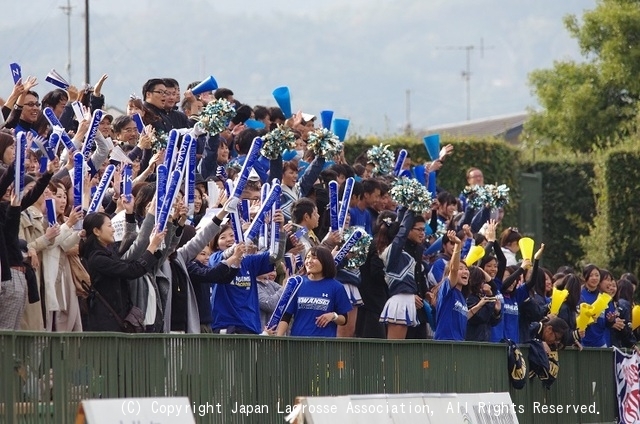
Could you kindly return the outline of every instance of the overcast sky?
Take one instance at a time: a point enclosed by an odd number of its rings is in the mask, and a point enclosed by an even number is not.
[[[551,66],[554,60],[580,59],[578,47],[563,28],[562,17],[569,13],[580,15],[584,8],[594,8],[595,0],[549,0],[504,2],[499,0],[324,0],[320,1],[272,0],[215,1],[211,0],[95,0],[91,2],[91,79],[93,84],[103,72],[110,76],[103,89],[108,103],[123,108],[130,93],[138,93],[145,80],[154,77],[175,77],[183,85],[213,74],[220,85],[233,89],[237,98],[251,105],[275,105],[271,91],[282,84],[291,87],[293,109],[317,114],[324,109],[334,109],[336,117],[351,118],[350,132],[386,134],[399,132],[406,123],[407,111],[415,130],[466,119],[466,88],[462,73],[466,68],[466,46],[474,46],[469,55],[471,67],[471,119],[519,112],[537,105],[527,85],[527,74],[537,68]],[[22,2],[3,2],[0,15],[0,56],[6,64],[0,66],[0,96],[6,97],[12,89],[8,63],[21,63],[24,74],[35,75],[42,81],[36,90],[42,95],[54,87],[43,81],[51,67],[67,76],[67,21],[61,8],[68,0],[31,0]],[[84,0],[71,0],[71,81],[76,84],[84,83]],[[406,101],[406,90],[410,91],[409,106]],[[481,40],[486,48],[480,52]]]

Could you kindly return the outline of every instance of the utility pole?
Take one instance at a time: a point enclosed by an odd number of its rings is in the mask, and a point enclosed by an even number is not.
[[[410,114],[411,102],[410,98],[411,94],[411,90],[410,89],[406,89],[405,94],[405,104],[406,118],[405,135],[409,136],[412,134],[412,130]]]
[[[88,86],[91,80],[90,79],[90,47],[89,24],[89,0],[85,0],[85,81]]]
[[[445,50],[465,50],[466,54],[466,69],[461,73],[462,77],[465,81],[466,85],[466,119],[469,120],[471,119],[471,77],[471,52],[477,48],[479,49],[481,54],[481,58],[485,57],[484,56],[484,50],[493,49],[493,46],[489,47],[484,46],[483,38],[481,38],[480,46],[471,45],[461,46],[447,46],[438,49]]]
[[[73,8],[70,4],[70,0],[67,0],[67,5],[59,7],[67,17],[67,27],[68,49],[68,60],[66,66],[68,81],[70,83],[72,83],[71,70],[71,13]]]

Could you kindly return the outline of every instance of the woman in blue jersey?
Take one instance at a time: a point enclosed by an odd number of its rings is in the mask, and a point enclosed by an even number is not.
[[[223,334],[260,334],[262,331],[258,293],[258,284],[257,277],[272,271],[275,263],[283,258],[286,233],[280,232],[280,242],[275,251],[255,252],[255,245],[247,248],[247,253],[252,249],[254,253],[245,255],[240,264],[240,270],[234,280],[228,284],[214,284],[212,294],[212,332]],[[284,221],[282,212],[278,210],[274,215],[273,220],[283,225]],[[209,266],[214,267],[220,259],[219,255],[212,254],[209,260]],[[219,247],[223,248],[222,237],[227,235],[224,229],[217,241]]]
[[[581,291],[580,303],[593,304],[601,292],[604,292],[603,287],[609,283],[602,277],[599,268],[594,265],[587,265],[583,271],[585,283]],[[596,318],[595,322],[587,326],[582,342],[583,346],[588,347],[607,347],[605,333],[612,324],[606,317],[609,313],[614,312],[612,305]]]
[[[296,317],[290,332],[292,336],[323,337],[336,337],[338,324],[342,326],[347,325],[347,314],[353,307],[341,283],[334,279],[337,272],[331,252],[326,248],[317,246],[311,248],[306,255],[304,264],[307,274],[295,295],[290,303],[277,327],[276,335],[281,336],[285,335],[292,317]]]
[[[481,299],[470,312],[465,301],[468,293],[468,287],[469,271],[466,265],[460,260],[461,248],[461,241],[456,235],[455,231],[447,231],[447,238],[455,244],[451,260],[448,265],[449,269],[448,275],[443,281],[438,290],[436,312],[437,310],[436,327],[434,338],[436,340],[445,340],[462,341],[465,339],[467,327],[467,320],[488,302],[486,297]]]

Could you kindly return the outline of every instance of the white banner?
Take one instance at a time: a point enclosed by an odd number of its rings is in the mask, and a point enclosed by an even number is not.
[[[619,413],[619,424],[633,424],[640,423],[640,355],[636,352],[632,355],[627,355],[615,347],[615,373],[617,394]]]

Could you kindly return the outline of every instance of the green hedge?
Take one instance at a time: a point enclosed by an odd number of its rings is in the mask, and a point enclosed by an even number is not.
[[[594,263],[607,268],[617,276],[625,272],[640,273],[640,264],[637,260],[640,256],[640,214],[640,154],[637,143],[612,149],[605,154],[598,168],[599,186],[601,191],[598,203],[598,217],[595,221],[592,233],[583,240],[589,259],[594,258]]]
[[[448,158],[438,177],[438,185],[457,195],[464,187],[466,171],[471,165],[482,169],[486,183],[504,183],[510,187],[512,200],[506,211],[503,227],[517,225],[518,207],[521,198],[519,178],[522,172],[540,172],[543,176],[542,198],[543,224],[543,235],[546,248],[544,259],[546,266],[553,270],[562,265],[571,265],[579,268],[586,263],[594,263],[602,267],[606,267],[616,275],[626,271],[640,274],[640,220],[640,141],[628,141],[625,145],[606,151],[595,152],[591,157],[578,157],[572,153],[559,154],[551,158],[521,159],[526,154],[500,140],[491,139],[485,140],[442,137],[441,145],[454,144],[454,154]],[[345,154],[350,164],[373,145],[388,144],[393,150],[403,148],[409,152],[414,163],[421,163],[429,159],[421,139],[414,137],[396,137],[387,139],[354,137],[345,142]]]
[[[585,250],[580,240],[588,235],[596,212],[595,198],[593,186],[595,176],[594,165],[591,161],[565,156],[548,159],[543,159],[525,165],[525,169],[529,172],[539,172],[543,175],[542,186],[543,234],[545,246],[544,263],[552,272],[562,265],[580,266],[585,256]]]
[[[458,138],[446,136],[440,139],[442,146],[450,143],[454,145],[454,154],[447,158],[445,165],[439,173],[437,182],[439,186],[448,190],[456,196],[463,190],[466,184],[466,170],[472,166],[480,168],[483,172],[486,183],[494,183],[505,184],[510,187],[511,201],[505,212],[504,224],[508,226],[517,224],[519,194],[519,176],[521,169],[519,151],[501,140],[495,139],[480,139]],[[389,144],[392,150],[403,148],[407,150],[414,163],[421,163],[428,160],[428,155],[421,139],[414,137],[399,137],[384,139],[370,137],[368,138],[351,138],[345,144],[345,156],[351,164],[356,158],[374,145]]]

